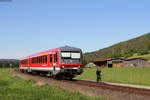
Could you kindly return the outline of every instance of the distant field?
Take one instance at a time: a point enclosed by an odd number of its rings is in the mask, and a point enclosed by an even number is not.
[[[43,86],[39,86],[35,85],[33,81],[31,80],[29,81],[21,79],[17,77],[12,77],[9,73],[8,75],[8,71],[13,70],[11,69],[0,69],[0,100],[101,100],[103,99],[94,98],[83,95],[77,92],[70,92],[55,86],[51,86],[47,85]]]
[[[146,54],[144,55],[134,55],[131,57],[140,58],[150,59],[150,54]],[[150,62],[149,60],[148,62]]]
[[[137,56],[139,55],[134,55],[131,57],[139,58],[143,58],[148,59],[148,63],[150,63],[150,54],[147,54],[143,55]]]
[[[107,81],[117,83],[135,84],[141,85],[145,85],[150,86],[150,67],[148,68],[149,67],[145,68],[147,67],[143,68],[103,68],[101,69],[103,74],[102,77],[102,81]],[[76,77],[76,78],[81,79],[96,80],[96,73],[95,75],[96,68],[86,68],[85,70],[84,68],[84,72],[83,74]]]

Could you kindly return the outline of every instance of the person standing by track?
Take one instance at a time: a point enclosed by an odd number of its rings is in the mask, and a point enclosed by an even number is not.
[[[96,73],[97,77],[96,82],[97,80],[97,84],[100,80],[101,82],[101,70],[98,68],[97,67]]]

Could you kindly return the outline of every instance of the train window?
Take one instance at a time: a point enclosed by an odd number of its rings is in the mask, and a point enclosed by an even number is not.
[[[43,56],[41,56],[41,63],[43,63]]]
[[[43,63],[47,63],[47,56],[43,57],[45,58],[45,62]]]
[[[33,60],[34,60],[34,63],[37,63],[35,61],[35,57]]]
[[[35,58],[31,58],[31,62],[34,63],[35,63]]]
[[[38,56],[37,60],[38,58],[38,63],[40,63],[40,58]]]
[[[45,56],[43,56],[43,63],[45,63]]]
[[[44,63],[44,56],[42,56],[42,63]]]
[[[36,63],[38,63],[38,57],[36,57]]]
[[[42,61],[42,57],[40,55],[39,60],[40,58],[40,64]]]
[[[45,56],[43,56],[43,63],[45,63]]]
[[[39,64],[41,62],[41,58],[39,57],[38,56],[39,60]]]
[[[71,58],[71,53],[69,52],[61,52],[62,57],[65,58]]]
[[[36,58],[34,58],[34,63],[36,63]]]
[[[45,63],[45,56],[43,56],[43,63]]]
[[[23,60],[21,60],[21,64],[23,64]]]
[[[33,58],[33,62],[35,63],[35,58]]]
[[[36,56],[36,63],[38,63],[38,58]]]
[[[20,62],[23,64],[28,64],[28,59],[25,59]]]
[[[39,57],[37,57],[37,63],[39,63]]]
[[[78,53],[72,52],[71,54],[71,58],[76,59],[80,59],[80,55],[81,57],[80,53]]]
[[[42,56],[40,56],[40,63],[42,63]]]
[[[57,59],[57,53],[55,53],[54,56],[54,62],[57,62],[58,57]]]
[[[31,62],[34,63],[34,58],[31,58]]]
[[[38,57],[36,57],[36,63],[38,63]]]
[[[37,64],[38,62],[38,56],[37,58]]]
[[[44,59],[44,63],[46,63],[46,56],[43,56]]]
[[[42,56],[42,63],[44,63],[44,56]]]
[[[42,57],[41,55],[42,62],[41,63],[45,62],[44,61],[43,55]]]
[[[40,56],[40,63],[42,63],[42,56]]]
[[[52,54],[50,54],[50,62],[52,62]]]
[[[49,56],[46,56],[46,64],[48,59],[47,57]]]

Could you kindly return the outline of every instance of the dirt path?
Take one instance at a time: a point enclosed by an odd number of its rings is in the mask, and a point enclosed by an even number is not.
[[[118,91],[116,91],[108,89],[102,89],[94,87],[85,86],[77,84],[75,84],[57,80],[45,78],[39,76],[35,76],[28,74],[21,73],[19,72],[13,71],[10,73],[14,76],[17,76],[27,80],[33,79],[32,80],[36,81],[36,84],[42,86],[40,85],[44,85],[46,84],[58,86],[64,89],[71,91],[78,91],[84,94],[89,96],[93,96],[105,98],[109,100],[150,100],[150,97],[149,96],[145,96],[129,93]]]

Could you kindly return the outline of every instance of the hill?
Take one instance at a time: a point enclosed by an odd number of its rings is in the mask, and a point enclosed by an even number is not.
[[[5,62],[3,61],[8,62],[19,62],[19,60],[17,59],[0,59],[0,62]]]
[[[102,58],[108,58],[112,57],[110,58],[117,57],[129,57],[135,55],[133,54],[141,55],[148,54],[150,50],[150,33],[148,33],[146,34],[141,36],[133,39],[122,42],[119,43],[106,48],[102,49],[92,52],[85,53],[83,56],[84,57],[84,61],[89,62],[90,62],[97,59]]]

